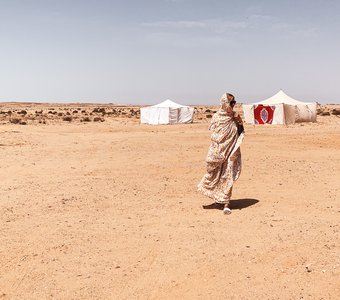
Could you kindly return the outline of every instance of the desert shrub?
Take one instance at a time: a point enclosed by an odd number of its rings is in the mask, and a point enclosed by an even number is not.
[[[63,121],[66,121],[71,122],[73,118],[71,117],[73,116],[64,116],[63,119]]]
[[[26,115],[27,113],[27,111],[25,110],[20,110],[22,111],[18,112],[18,114]]]
[[[340,109],[333,109],[332,112],[333,115],[340,115]]]
[[[60,112],[56,115],[60,116],[63,116],[63,113]]]
[[[104,122],[104,119],[99,117],[96,117],[92,120],[95,122]]]
[[[17,118],[12,118],[8,121],[10,121],[10,123],[17,124],[21,122],[21,119]]]
[[[89,117],[85,117],[80,121],[85,122],[91,122],[91,119]]]
[[[99,108],[95,108],[94,107],[93,112],[98,113],[105,113],[105,108],[101,108],[97,107]]]

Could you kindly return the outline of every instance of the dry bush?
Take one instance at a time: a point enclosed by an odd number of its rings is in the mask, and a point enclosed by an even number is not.
[[[88,117],[83,117],[85,118],[81,119],[81,122],[91,122],[91,119]]]
[[[27,113],[27,111],[25,110],[20,110],[22,111],[18,112],[18,114],[26,115]]]
[[[94,108],[92,112],[97,113],[104,113],[105,115],[106,110],[105,112],[105,108],[101,108],[97,107],[99,108]]]
[[[64,116],[63,119],[63,121],[66,121],[71,122],[73,118],[71,117],[73,116]]]
[[[10,123],[17,124],[21,122],[21,119],[17,118],[12,118],[8,121],[10,121]]]
[[[340,109],[333,109],[332,112],[333,115],[340,115]]]
[[[104,122],[104,119],[99,117],[96,117],[92,120],[95,122]]]

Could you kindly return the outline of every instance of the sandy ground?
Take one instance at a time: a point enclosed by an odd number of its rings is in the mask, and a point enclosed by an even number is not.
[[[25,125],[5,124],[0,127],[0,299],[339,299],[340,291],[339,225],[340,207],[340,118],[336,116],[318,117],[319,124],[297,124],[293,126],[246,126],[246,137],[242,146],[243,171],[233,190],[232,215],[226,216],[219,210],[204,210],[201,206],[212,202],[196,192],[196,185],[205,172],[205,158],[209,145],[209,135],[206,122],[187,125],[157,126],[141,125],[132,120],[109,120],[102,123],[72,123]]]

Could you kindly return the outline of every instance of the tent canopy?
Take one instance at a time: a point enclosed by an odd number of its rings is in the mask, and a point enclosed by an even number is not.
[[[172,108],[176,108],[187,107],[189,106],[186,106],[176,103],[173,101],[169,99],[166,100],[158,104],[152,106],[150,107],[155,107]]]
[[[271,97],[268,98],[262,101],[254,103],[254,104],[273,105],[283,103],[283,104],[294,105],[304,105],[313,104],[310,102],[305,102],[299,101],[291,97],[286,94],[281,90],[280,91]]]
[[[186,123],[191,123],[193,119],[193,113],[194,109],[191,107],[183,105],[176,103],[169,99],[155,105],[141,108],[141,123],[156,125],[159,124],[165,124]]]

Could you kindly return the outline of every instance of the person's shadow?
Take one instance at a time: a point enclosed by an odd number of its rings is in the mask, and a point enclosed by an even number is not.
[[[247,207],[254,205],[259,202],[259,200],[250,198],[243,198],[245,199],[240,199],[230,200],[229,208],[233,210],[234,209],[238,209],[240,210]],[[223,210],[224,206],[223,204],[213,203],[208,205],[202,205],[203,209],[216,209]]]

